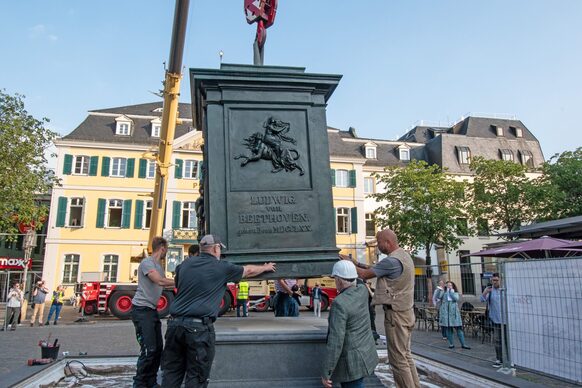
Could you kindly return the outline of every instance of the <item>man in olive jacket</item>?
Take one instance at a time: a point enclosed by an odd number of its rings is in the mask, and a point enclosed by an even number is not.
[[[374,340],[370,327],[368,300],[368,291],[364,284],[356,284],[357,272],[352,262],[342,260],[336,263],[333,268],[332,275],[335,279],[337,289],[339,294],[334,300],[328,319],[328,327],[327,346],[322,369],[322,383],[325,388],[332,388],[332,383],[341,383],[341,385],[363,386],[363,379],[367,376],[372,374],[378,362],[378,358]]]

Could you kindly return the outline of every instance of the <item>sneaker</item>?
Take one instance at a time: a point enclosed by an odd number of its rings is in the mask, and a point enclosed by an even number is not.
[[[453,349],[456,347],[453,345],[449,345],[449,347],[448,345],[449,349]]]
[[[57,325],[57,321],[55,321],[54,320],[53,325]]]
[[[49,326],[50,323],[47,321],[47,323],[46,321],[44,325],[46,326]]]
[[[462,345],[462,348],[465,349],[470,350],[471,348],[471,347],[466,345]]]
[[[501,361],[497,360],[496,360],[494,364],[493,363],[492,367],[497,368],[501,368],[502,366],[502,365]]]

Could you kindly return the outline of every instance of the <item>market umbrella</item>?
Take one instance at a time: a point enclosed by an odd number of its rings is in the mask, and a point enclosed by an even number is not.
[[[564,248],[566,249],[573,248],[582,250],[582,241],[569,241],[569,243],[562,246],[556,247],[559,248]]]
[[[494,248],[471,253],[463,256],[477,256],[500,257],[512,258],[519,257],[527,259],[536,258],[565,257],[575,255],[582,255],[582,249],[573,248],[580,246],[578,242],[574,242],[545,236],[537,239],[509,244]]]

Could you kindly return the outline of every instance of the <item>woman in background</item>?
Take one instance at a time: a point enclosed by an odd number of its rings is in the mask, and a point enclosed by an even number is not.
[[[446,334],[450,350],[455,347],[453,340],[453,330],[456,329],[457,335],[463,349],[470,349],[465,342],[464,332],[462,328],[462,321],[458,303],[460,296],[453,281],[448,281],[444,290],[438,290],[436,296],[440,304],[439,313],[439,325],[446,328]]]

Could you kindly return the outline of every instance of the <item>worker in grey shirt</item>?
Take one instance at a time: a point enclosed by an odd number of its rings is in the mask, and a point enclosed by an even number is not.
[[[137,368],[134,380],[133,387],[153,387],[157,385],[157,374],[160,364],[163,347],[163,342],[161,330],[161,323],[157,311],[157,304],[164,287],[174,287],[174,280],[164,277],[165,272],[161,265],[161,260],[165,258],[168,247],[167,241],[161,237],[155,237],[152,241],[152,255],[142,260],[138,268],[138,286],[132,301],[132,309],[131,314],[136,333],[136,337],[140,347],[140,354],[137,361]]]

